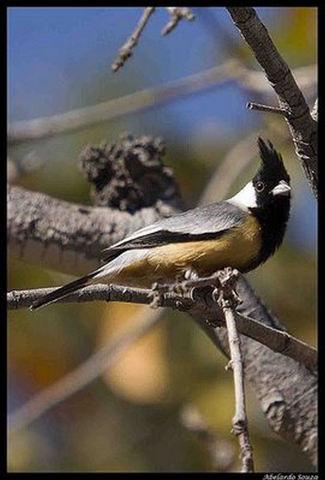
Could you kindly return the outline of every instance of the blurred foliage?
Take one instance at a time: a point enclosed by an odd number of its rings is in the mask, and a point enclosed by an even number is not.
[[[227,361],[191,319],[185,314],[167,311],[158,327],[128,350],[116,364],[99,379],[37,420],[26,429],[11,437],[8,446],[8,467],[10,471],[77,471],[209,471],[213,469],[212,460],[202,442],[184,427],[180,419],[180,411],[188,404],[196,405],[206,422],[235,450],[234,469],[239,469],[237,440],[230,433],[234,405],[232,374],[224,370]],[[24,310],[8,312],[9,409],[13,410],[34,394],[60,378],[121,332],[153,312],[149,308],[131,305],[104,305],[98,303],[78,305],[56,305],[35,313]],[[21,158],[33,149],[45,161],[41,168],[19,179],[19,184],[70,201],[89,203],[88,186],[78,170],[77,157],[85,144],[113,140],[123,131],[160,134],[161,108],[149,113],[102,124],[84,131],[16,147],[12,152],[15,159]],[[287,240],[274,258],[249,276],[258,293],[288,327],[291,333],[311,344],[315,344],[316,296],[316,265],[315,252]],[[245,135],[245,131],[223,128],[222,116],[218,113],[217,134],[212,134],[211,119],[206,119],[202,110],[202,124],[189,136],[171,127],[161,127],[167,146],[166,163],[173,167],[188,206],[195,205],[206,183],[234,143]],[[316,59],[316,8],[273,8],[268,24],[272,37],[291,67],[314,63]],[[257,469],[261,471],[309,471],[312,467],[296,447],[283,442],[271,432],[253,394],[249,392],[248,403],[251,440],[253,444]],[[60,284],[68,279],[64,274],[43,270],[40,265],[30,265],[9,256],[8,288],[27,288]],[[92,78],[82,78],[70,96],[81,95],[80,103],[84,105],[119,96],[122,91],[118,81],[114,81],[114,88],[107,86],[107,65]],[[135,91],[141,88],[147,73],[153,77],[152,70],[146,63],[149,53],[143,56],[140,50],[125,68],[133,72],[128,78],[128,85]],[[297,193],[304,179],[291,146],[282,150]],[[210,22],[206,32],[208,40],[200,56],[215,57],[219,39]],[[252,63],[251,53],[238,36],[227,33],[226,27],[221,35],[229,35],[237,53]],[[252,162],[232,190],[242,185],[256,169],[256,162]],[[269,117],[259,113],[257,130],[262,131]],[[173,38],[160,47],[173,49]],[[282,142],[275,134],[272,140],[276,146]],[[72,108],[71,99],[67,99],[67,109]],[[280,128],[287,128],[279,117]],[[195,9],[198,17],[202,9]],[[170,53],[169,62],[175,61]],[[224,49],[220,56],[227,56]]]
[[[277,46],[279,50],[285,52],[285,58],[292,68],[313,63],[317,63],[317,8],[301,8],[291,9],[286,7],[285,14],[281,17],[279,22],[275,22],[274,28],[272,33],[277,40]]]

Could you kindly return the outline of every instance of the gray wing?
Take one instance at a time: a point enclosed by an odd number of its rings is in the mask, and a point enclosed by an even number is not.
[[[109,247],[103,251],[104,256],[103,261],[111,260],[127,250],[146,248],[151,248],[167,244],[172,243],[213,239],[221,235],[230,228],[240,225],[243,221],[247,214],[239,207],[225,201],[199,207],[187,211],[158,221],[133,233],[121,241]]]

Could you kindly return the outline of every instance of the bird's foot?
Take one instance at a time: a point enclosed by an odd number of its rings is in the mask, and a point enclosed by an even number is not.
[[[238,270],[234,269],[230,267],[226,267],[216,273],[219,283],[219,287],[215,288],[212,294],[213,299],[221,306],[221,304],[224,309],[225,306],[234,308],[242,302],[235,289],[239,274]]]
[[[149,294],[149,298],[151,298],[150,306],[153,308],[157,308],[162,306],[163,305],[163,301],[165,297],[165,293],[169,291],[170,289],[170,285],[168,284],[161,284],[157,282],[155,282],[152,286],[151,290]]]

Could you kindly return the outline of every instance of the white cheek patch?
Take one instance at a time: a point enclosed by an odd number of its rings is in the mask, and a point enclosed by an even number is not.
[[[256,196],[256,192],[253,185],[252,181],[251,181],[240,191],[233,197],[227,200],[229,202],[233,204],[235,204],[243,208],[253,208],[257,207]]]

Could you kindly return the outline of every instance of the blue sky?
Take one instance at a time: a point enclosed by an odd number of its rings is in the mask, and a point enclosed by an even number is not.
[[[198,16],[194,22],[183,22],[170,36],[162,37],[160,31],[168,19],[167,12],[160,7],[153,15],[142,37],[134,55],[128,62],[127,66],[114,75],[109,67],[119,49],[134,27],[142,11],[140,7],[124,8],[88,8],[16,7],[8,9],[8,103],[9,121],[28,119],[57,113],[102,101],[183,77],[217,65],[224,60],[222,42],[216,41],[214,30],[221,28],[228,32],[231,38],[238,39],[238,33],[234,28],[227,12],[222,8],[195,9]],[[216,137],[225,133],[235,138],[241,138],[253,128],[258,128],[261,116],[245,110],[246,96],[230,82],[226,85],[158,108],[154,111],[141,114],[132,125],[133,133],[148,132],[165,136],[176,134],[186,144],[188,139],[205,124],[223,125]],[[307,185],[302,183],[298,192],[289,231],[290,240],[298,243],[306,249],[315,245],[316,226],[316,204]],[[272,31],[273,18],[278,18],[277,9],[257,8],[258,13]],[[207,26],[207,17],[212,23],[212,29]]]
[[[196,21],[191,23],[183,22],[170,36],[162,37],[160,31],[168,19],[167,13],[163,9],[159,9],[148,25],[136,51],[136,55],[128,62],[128,66],[113,76],[109,66],[119,48],[130,33],[141,13],[141,8],[34,8],[12,8],[8,9],[9,63],[9,111],[11,120],[31,118],[43,115],[48,115],[84,105],[82,97],[71,94],[74,88],[79,88],[81,77],[84,84],[91,83],[98,74],[107,71],[106,82],[114,90],[118,84],[121,96],[137,89],[130,82],[130,75],[140,76],[141,82],[138,88],[144,88],[182,77],[213,66],[223,59],[222,51],[216,51],[217,43],[207,28],[199,13]],[[243,102],[242,97],[234,88],[230,97],[218,88],[216,92],[196,96],[179,102],[181,114],[189,124],[197,121],[203,110],[207,116],[216,116],[215,100],[224,121],[237,121],[239,111],[237,102]],[[233,35],[237,36],[225,11],[220,8],[206,10]],[[270,9],[261,9],[264,17],[270,17]],[[143,74],[139,68],[143,61],[148,65]],[[243,116],[247,117],[247,113],[243,108]],[[236,114],[232,110],[236,107]]]

